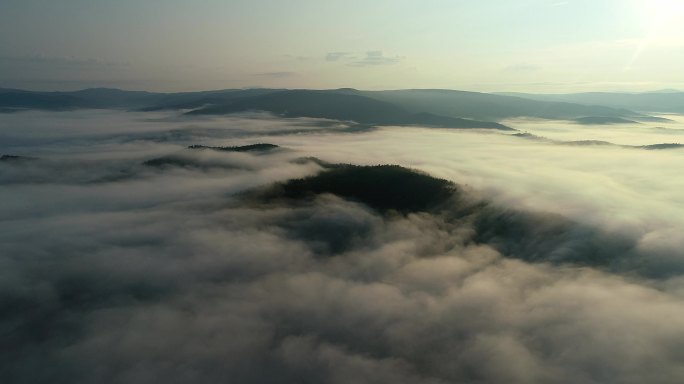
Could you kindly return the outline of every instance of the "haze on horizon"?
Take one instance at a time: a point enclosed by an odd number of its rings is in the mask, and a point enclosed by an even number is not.
[[[0,4],[0,86],[36,90],[70,90],[101,86],[156,91],[176,91],[252,87],[321,88],[352,87],[362,89],[443,88],[479,91],[508,91],[546,93],[593,91],[644,91],[684,87],[684,2],[673,0],[535,0],[504,1],[486,0],[371,1],[257,0],[140,1],[68,0],[63,1],[5,0]]]

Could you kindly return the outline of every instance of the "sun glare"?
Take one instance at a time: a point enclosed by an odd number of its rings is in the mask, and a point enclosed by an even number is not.
[[[632,55],[623,69],[623,73],[631,70],[636,62],[651,45],[674,39],[681,38],[684,34],[681,26],[684,19],[684,0],[635,0],[634,5],[638,14],[642,21],[642,26],[644,29],[644,34]]]
[[[661,27],[683,18],[684,18],[684,0],[639,0],[637,3],[639,12],[642,16],[647,24],[652,27]]]

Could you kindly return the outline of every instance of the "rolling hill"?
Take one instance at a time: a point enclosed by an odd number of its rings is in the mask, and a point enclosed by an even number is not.
[[[380,91],[364,91],[347,88],[332,90],[235,89],[197,92],[159,93],[101,88],[88,89],[74,92],[39,92],[0,88],[0,111],[7,113],[30,109],[49,110],[70,110],[86,108],[133,110],[140,111],[180,111],[188,115],[215,115],[258,110],[286,117],[310,117],[353,121],[363,124],[388,125],[421,125],[442,127],[508,129],[496,121],[516,117],[527,117],[574,120],[580,118],[595,118],[649,120],[656,118],[623,108],[569,102],[556,95],[558,100],[546,100],[544,95],[531,95],[527,97],[450,90],[424,89]],[[643,97],[658,98],[666,94],[644,94]],[[677,99],[678,93],[667,93],[667,97]]]

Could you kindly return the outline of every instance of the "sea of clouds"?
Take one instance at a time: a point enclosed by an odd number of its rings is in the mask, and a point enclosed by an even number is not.
[[[358,130],[343,123],[312,119],[279,119],[262,113],[203,119],[181,118],[167,113],[82,111],[53,113],[29,112],[0,115],[0,152],[33,159],[0,161],[0,383],[147,383],[152,382],[315,383],[681,383],[684,378],[684,181],[681,177],[684,149],[646,150],[641,145],[684,142],[684,126],[681,122],[589,127],[563,122],[512,120],[506,124],[535,136],[516,136],[509,132],[392,127]],[[281,181],[313,175],[323,170],[318,163],[295,160],[311,156],[335,163],[403,165],[458,183],[463,195],[438,212],[385,215],[359,203],[326,194],[306,204],[254,204],[244,193]],[[186,150],[187,145],[231,146],[264,142],[284,147],[268,154]],[[143,161],[169,155],[180,156],[199,167],[148,167]],[[574,145],[576,140],[601,140],[620,145]],[[513,229],[504,236],[494,236],[489,229],[498,225]],[[458,216],[465,206],[479,208],[471,217]]]

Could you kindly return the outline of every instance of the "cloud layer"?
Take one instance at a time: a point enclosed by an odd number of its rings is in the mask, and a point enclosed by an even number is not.
[[[86,113],[13,115],[3,120],[3,153],[33,156],[38,160],[1,164],[0,205],[0,377],[3,382],[84,382],[127,383],[166,382],[313,383],[317,382],[496,383],[679,383],[684,376],[683,295],[680,254],[682,224],[675,172],[659,166],[678,159],[682,151],[643,151],[618,148],[578,148],[531,142],[503,134],[398,128],[359,133],[341,133],[333,122],[298,119],[281,120],[259,116],[196,120],[134,114]],[[317,163],[293,160],[312,155],[334,162],[393,163],[420,168],[463,185],[461,198],[441,211],[403,215],[382,214],[364,205],[327,194],[302,204],[254,204],[240,192],[321,171]],[[264,154],[184,150],[188,144],[233,145],[266,141],[293,149]],[[639,263],[592,267],[586,263],[557,263],[555,257],[581,253],[595,246],[619,260],[638,258]],[[169,154],[216,165],[208,168],[152,168],[141,166],[143,160]],[[516,231],[509,237],[482,237],[499,222]],[[669,264],[669,273],[654,273]]]

